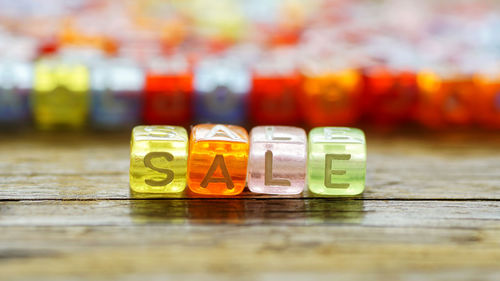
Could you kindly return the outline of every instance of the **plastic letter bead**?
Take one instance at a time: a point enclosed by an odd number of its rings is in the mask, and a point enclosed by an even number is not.
[[[247,172],[247,168],[249,145],[248,135],[245,129],[237,126],[225,125],[204,124],[195,126],[191,131],[190,144],[190,151],[188,163],[188,185],[191,191],[195,193],[209,195],[236,195],[242,192],[245,186]]]
[[[173,56],[165,60],[158,58],[152,61],[146,76],[144,105],[143,116],[145,122],[149,124],[168,124],[187,125],[191,119],[192,111],[191,112],[192,104],[193,77],[186,59],[181,56]]]
[[[363,192],[365,183],[366,165],[366,146],[364,133],[360,130],[351,128],[333,127],[314,128],[309,134],[308,176],[309,189],[314,193],[321,195],[350,196],[357,195]]]
[[[255,124],[269,125],[273,124],[280,125],[290,125],[300,123],[299,103],[298,102],[301,91],[302,81],[301,75],[295,68],[290,57],[285,57],[281,59],[270,56],[266,57],[256,64],[253,70],[252,81],[252,89],[249,95],[251,120]]]
[[[33,68],[31,64],[22,62],[12,61],[2,61],[0,64],[0,124],[8,126],[17,126],[28,120],[29,114],[29,104],[28,99],[31,89],[33,81]]]
[[[143,193],[172,193],[181,192],[185,189],[186,183],[187,162],[188,154],[188,137],[185,128],[174,126],[138,126],[133,129],[131,141],[130,174],[130,186],[133,191]]]
[[[305,186],[306,174],[307,150],[307,139],[305,131],[301,128],[282,126],[260,126],[252,129],[250,135],[250,146],[248,176],[248,186],[251,192],[273,194],[298,194],[302,192]]]
[[[88,69],[83,65],[78,63],[48,60],[38,62],[35,67],[34,88],[31,103],[32,103],[34,120],[40,129],[51,129],[59,127],[74,128],[80,128],[85,126],[88,110],[88,95],[90,80]]]
[[[103,129],[115,129],[131,127],[139,122],[141,106],[141,97],[144,86],[144,76],[142,70],[137,66],[131,62],[119,59],[112,59],[98,64],[92,69],[91,76],[92,101],[91,118],[94,126]]]
[[[340,125],[349,125],[355,123],[359,118],[361,114],[361,107],[360,98],[362,83],[361,75],[356,69],[343,69],[319,74],[306,74],[305,80],[303,86],[303,99],[301,102],[302,113],[307,124],[311,126]]]
[[[367,119],[376,125],[389,128],[408,121],[414,116],[417,103],[418,91],[416,73],[409,68],[405,68],[399,69],[394,67],[390,68],[387,66],[376,66],[365,69],[363,74],[364,82],[364,109]]]
[[[416,116],[417,121],[430,128],[439,129],[451,126],[461,126],[470,125],[473,120],[473,111],[474,102],[477,97],[472,78],[468,75],[455,73],[448,69],[444,68],[434,72],[427,71],[423,71],[418,74],[417,79],[420,92],[417,105]]]
[[[500,129],[500,65],[495,64],[493,69],[486,69],[475,75],[474,80],[475,86],[478,91],[475,98],[475,102],[474,115],[477,122],[483,127],[491,129]]]
[[[195,108],[195,119],[200,122],[228,123],[237,124],[243,124],[246,120],[246,101],[248,93],[250,89],[251,77],[250,72],[240,63],[226,59],[213,59],[202,61],[198,66],[194,74]]]

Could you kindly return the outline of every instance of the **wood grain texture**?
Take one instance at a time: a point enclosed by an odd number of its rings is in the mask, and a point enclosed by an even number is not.
[[[301,280],[500,280],[500,136],[476,132],[444,135],[412,133],[401,136],[368,134],[368,168],[367,189],[364,195],[356,198],[320,198],[307,193],[297,197],[275,197],[247,193],[235,198],[201,198],[187,194],[169,197],[154,195],[131,194],[128,188],[128,134],[21,134],[0,138],[0,280],[166,280],[274,280],[278,279]]]

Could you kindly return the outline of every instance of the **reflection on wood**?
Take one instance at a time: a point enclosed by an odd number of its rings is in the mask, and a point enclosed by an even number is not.
[[[291,199],[243,199],[239,200],[227,199],[205,199],[175,200],[134,200],[130,201],[131,216],[136,223],[179,223],[202,224],[280,224],[303,225],[331,223],[360,223],[363,216],[363,200],[333,200],[323,199],[313,200]]]

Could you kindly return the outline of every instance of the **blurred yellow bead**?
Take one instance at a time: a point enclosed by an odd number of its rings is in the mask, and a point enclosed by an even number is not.
[[[141,193],[173,193],[182,192],[186,185],[186,181],[188,150],[188,137],[185,129],[177,126],[138,126],[133,129],[131,140],[130,171],[130,187],[133,191]]]
[[[74,63],[51,61],[41,61],[36,64],[35,69],[34,86],[32,98],[33,113],[35,121],[39,129],[50,129],[59,127],[78,128],[85,126],[87,117],[89,100],[89,71],[84,65]]]

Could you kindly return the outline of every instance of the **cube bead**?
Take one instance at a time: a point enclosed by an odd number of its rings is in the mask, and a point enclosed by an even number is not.
[[[161,124],[165,123],[174,124],[188,124],[191,119],[192,112],[191,108],[192,98],[192,75],[176,75],[169,76],[165,75],[148,75],[146,78],[145,98],[144,102],[143,117],[144,121],[149,124]]]
[[[242,64],[225,59],[203,61],[196,67],[194,74],[194,109],[196,122],[203,122],[242,124],[246,121],[247,97],[250,90],[251,78],[251,74]]]
[[[385,66],[374,66],[364,70],[363,75],[364,86],[363,111],[367,119],[375,125],[387,128],[391,128],[408,121],[414,116],[417,104],[418,94],[417,77],[416,73],[410,70],[398,70],[390,69]]]
[[[284,54],[278,52],[277,54],[262,57],[255,64],[253,68],[252,79],[252,87],[249,96],[249,107],[251,120],[253,124],[266,125],[287,125],[298,124],[301,120],[299,101],[302,97],[302,76],[296,69],[293,58],[293,54],[288,53]]]
[[[188,185],[191,191],[195,193],[209,195],[236,195],[242,192],[245,186],[246,181],[248,158],[249,144],[248,135],[245,129],[239,126],[206,124],[196,126],[191,130],[190,145],[190,151],[188,163]]]
[[[305,186],[306,174],[307,150],[307,139],[305,131],[300,128],[284,126],[260,126],[252,129],[250,136],[250,146],[248,176],[248,187],[252,192],[272,194],[298,194],[302,192]]]
[[[48,60],[38,62],[35,67],[34,87],[31,99],[34,120],[40,129],[52,129],[61,127],[77,129],[85,126],[87,118],[89,97],[90,77],[89,70],[84,65],[75,62],[57,61]]]
[[[108,59],[98,64],[92,69],[91,78],[92,101],[91,114],[92,124],[99,129],[111,129],[130,128],[139,123],[141,112],[142,93],[144,86],[144,76],[142,71],[138,66],[131,62],[120,59]]]
[[[144,122],[148,124],[164,124],[187,125],[192,120],[193,84],[193,75],[189,64],[187,58],[181,55],[176,55],[165,58],[156,58],[149,63],[145,80],[143,118]]]
[[[33,66],[29,63],[18,61],[7,61],[0,61],[0,124],[3,126],[18,126],[28,121],[30,113],[29,106],[29,96],[33,82]]]
[[[329,125],[349,125],[355,123],[360,118],[361,112],[361,98],[362,82],[360,73],[352,69],[347,69],[336,72],[330,72],[318,75],[306,75],[303,87],[303,98],[300,103],[304,119],[307,124],[312,127]]]
[[[138,126],[133,129],[131,142],[130,171],[130,186],[133,191],[143,193],[174,193],[181,192],[185,189],[186,181],[188,150],[188,137],[185,128],[174,126]]]
[[[363,192],[365,183],[366,165],[366,145],[364,133],[360,130],[352,128],[334,127],[319,127],[310,131],[309,136],[308,175],[309,190],[316,194],[322,195],[345,196],[350,196],[357,195]]]
[[[456,75],[443,71],[443,73],[437,72],[422,71],[418,74],[417,79],[420,93],[418,97],[416,112],[415,117],[420,124],[433,129],[441,129],[455,126],[466,126],[471,124],[474,118],[474,107],[480,91],[474,87],[473,79],[466,75]]]
[[[500,129],[500,73],[495,71],[494,75],[487,73],[478,74],[474,81],[476,89],[478,89],[477,96],[475,99],[474,115],[477,123],[486,128],[493,129]]]

